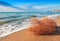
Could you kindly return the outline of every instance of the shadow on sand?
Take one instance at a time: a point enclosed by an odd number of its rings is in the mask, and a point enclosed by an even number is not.
[[[60,26],[58,26],[57,25],[56,30],[53,34],[42,35],[45,36],[49,36],[60,35]]]
[[[52,35],[60,35],[60,26],[57,26],[56,28],[56,32]]]

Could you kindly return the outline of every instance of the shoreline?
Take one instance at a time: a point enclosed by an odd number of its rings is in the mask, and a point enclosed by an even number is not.
[[[29,32],[30,31],[25,30],[21,30],[21,31],[16,32],[7,36],[7,37],[1,39],[1,41],[21,41],[19,40],[24,41],[38,41],[36,40],[41,41],[60,41],[60,33],[59,31],[59,35],[49,35],[45,36],[47,35],[43,36],[36,36]],[[59,26],[60,26],[60,17],[57,17],[56,22],[58,27]],[[59,28],[60,31],[60,27]],[[30,39],[29,40],[29,38],[30,38]]]

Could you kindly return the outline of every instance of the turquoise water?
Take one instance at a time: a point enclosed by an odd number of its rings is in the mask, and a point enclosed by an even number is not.
[[[36,16],[40,17],[47,16],[53,16],[51,17],[56,16],[60,16],[60,12],[53,12],[47,11],[49,12],[0,12],[0,20],[6,20],[19,19],[24,18],[28,18],[32,16]]]
[[[15,32],[23,30],[29,28],[29,26],[31,26],[29,19],[30,17],[34,16],[41,17],[39,18],[46,16],[52,17],[56,18],[54,17],[60,16],[60,12],[0,12],[0,20],[5,20],[3,21],[7,20],[15,20],[13,21],[7,23],[3,23],[5,24],[0,25],[0,37],[3,37],[11,34]],[[14,21],[16,20],[14,19],[20,19],[18,21]]]

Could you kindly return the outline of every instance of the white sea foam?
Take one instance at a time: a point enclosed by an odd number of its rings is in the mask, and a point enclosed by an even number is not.
[[[0,37],[3,37],[11,34],[15,32],[20,31],[24,29],[29,28],[30,24],[29,25],[29,20],[27,18],[27,20],[23,22],[20,24],[13,23],[15,24],[13,25],[12,23],[8,24],[9,23],[1,25],[0,26]]]
[[[23,30],[27,28],[29,28],[30,24],[31,25],[29,21],[29,19],[27,19],[25,20],[20,23],[18,21],[16,22],[9,23],[1,25],[0,26],[0,37],[3,37],[11,34],[15,32]],[[54,18],[54,19],[58,16],[60,16],[60,15],[56,14],[54,15],[45,15],[45,16]],[[40,14],[40,16],[41,16],[41,15]]]
[[[49,15],[47,16],[55,19],[59,16],[60,16],[59,14],[55,14],[51,15]]]

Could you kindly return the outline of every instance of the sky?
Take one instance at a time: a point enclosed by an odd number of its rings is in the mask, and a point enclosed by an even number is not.
[[[35,12],[46,11],[53,10],[60,9],[60,0],[0,0],[0,12]]]

